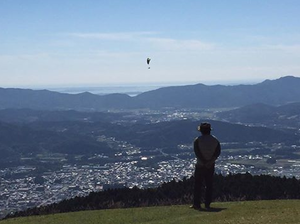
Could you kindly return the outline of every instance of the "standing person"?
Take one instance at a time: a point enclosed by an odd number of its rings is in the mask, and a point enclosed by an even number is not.
[[[201,131],[201,136],[197,137],[194,142],[194,150],[197,160],[194,177],[195,179],[194,192],[194,196],[193,205],[190,207],[196,209],[201,209],[201,194],[203,182],[205,182],[205,196],[204,201],[206,209],[210,209],[210,204],[212,200],[213,180],[216,159],[220,156],[221,148],[220,143],[217,138],[211,135],[211,125],[208,123],[202,123],[198,127],[198,131]]]

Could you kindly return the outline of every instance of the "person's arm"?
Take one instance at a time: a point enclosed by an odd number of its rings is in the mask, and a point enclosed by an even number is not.
[[[213,156],[216,160],[220,155],[221,151],[221,147],[219,142],[217,146],[217,147],[213,155]]]
[[[197,137],[194,141],[194,150],[196,157],[202,161],[204,164],[207,160],[206,159],[205,160],[201,152],[200,151],[198,143],[198,139]]]
[[[219,156],[221,151],[221,147],[219,142],[214,153],[210,161],[209,159],[206,164],[204,165],[209,168],[210,167],[214,164],[216,160]]]

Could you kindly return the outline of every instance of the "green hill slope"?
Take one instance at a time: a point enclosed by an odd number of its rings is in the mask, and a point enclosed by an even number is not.
[[[165,224],[170,223],[176,223],[193,224],[197,223],[206,224],[256,224],[260,223],[265,224],[269,223],[276,224],[300,224],[300,200],[276,200],[274,201],[257,201],[237,202],[215,203],[212,204],[213,209],[211,211],[203,210],[199,211],[191,209],[187,205],[156,207],[150,207],[123,209],[100,210],[69,213],[58,214],[42,216],[37,216],[18,218],[0,221],[0,224],[72,224],[94,224],[99,223],[104,224],[108,223],[115,224],[139,223],[137,224],[148,223],[161,223]]]

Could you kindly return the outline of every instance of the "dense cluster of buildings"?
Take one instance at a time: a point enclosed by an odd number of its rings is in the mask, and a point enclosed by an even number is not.
[[[33,166],[23,166],[7,168],[0,170],[0,218],[11,212],[22,210],[31,207],[47,205],[77,196],[84,196],[94,191],[101,191],[107,188],[126,187],[131,188],[135,186],[142,188],[154,187],[174,179],[179,180],[193,175],[194,165],[196,161],[191,145],[178,145],[178,148],[181,153],[171,155],[166,153],[161,149],[155,149],[151,153],[143,154],[140,149],[126,142],[118,141],[112,137],[99,136],[98,141],[105,141],[113,148],[117,149],[112,160],[107,156],[102,154],[93,156],[83,163],[80,164],[64,162],[60,169],[41,173],[37,175]],[[266,166],[266,161],[271,158],[269,155],[231,155],[225,153],[218,160],[216,167],[216,172],[224,175],[248,172],[255,175],[265,174],[300,178],[300,161],[296,160],[291,160],[277,161]],[[106,163],[100,164],[88,162],[95,158],[107,159]]]
[[[99,165],[93,164],[81,165],[71,164],[65,165],[59,170],[51,172],[46,172],[40,177],[31,176],[30,174],[34,167],[25,167],[25,166],[6,169],[0,171],[0,179],[1,183],[0,190],[0,205],[2,218],[7,213],[32,207],[45,205],[61,201],[63,199],[87,195],[93,191],[100,191],[108,187],[120,187],[125,186],[131,188],[135,186],[142,188],[153,187],[173,179],[181,179],[185,177],[189,177],[193,174],[195,159],[191,157],[190,159],[182,159],[176,156],[172,159],[155,163],[149,163],[150,158],[140,155],[135,157],[136,160],[127,160]],[[225,175],[231,173],[243,173],[248,172],[252,174],[268,174],[286,176],[288,177],[295,176],[300,179],[300,161],[290,161],[290,166],[283,167],[279,165],[273,165],[268,169],[263,169],[259,166],[252,165],[267,159],[267,156],[236,155],[238,156],[221,156],[218,161],[216,168],[217,172]],[[20,176],[17,178],[7,178],[10,176]]]
[[[192,161],[184,161],[175,160],[171,161],[162,161],[157,164],[157,169],[152,167],[143,167],[138,165],[138,161],[129,161],[110,163],[103,166],[95,165],[66,165],[60,170],[52,172],[46,172],[39,178],[30,175],[30,169],[35,169],[31,167],[19,167],[1,170],[0,202],[1,214],[2,216],[7,213],[19,210],[23,210],[29,207],[40,206],[55,203],[67,198],[86,195],[93,191],[100,191],[109,187],[120,187],[125,186],[131,188],[135,186],[142,188],[156,186],[164,182],[168,182],[174,178],[179,179],[192,174],[193,167],[191,164]],[[15,174],[22,173],[19,178],[11,179],[13,178],[6,179],[6,176]],[[145,161],[147,157],[141,157],[140,160]]]

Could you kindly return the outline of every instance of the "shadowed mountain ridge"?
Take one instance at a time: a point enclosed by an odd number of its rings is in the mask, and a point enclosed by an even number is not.
[[[239,107],[256,103],[264,103],[272,105],[280,105],[299,101],[300,97],[300,78],[291,76],[287,76],[274,80],[266,80],[262,83],[251,85],[236,85],[232,86],[218,85],[214,85],[210,86],[201,84],[182,86],[165,87],[143,93],[135,97],[131,97],[125,94],[110,94],[101,96],[85,92],[78,94],[71,94],[61,93],[45,90],[16,89],[14,88],[0,88],[0,109],[13,108],[26,108],[42,110],[83,110],[94,111],[116,109],[135,109],[148,108],[153,109],[174,108],[178,109],[201,108],[210,108]]]

